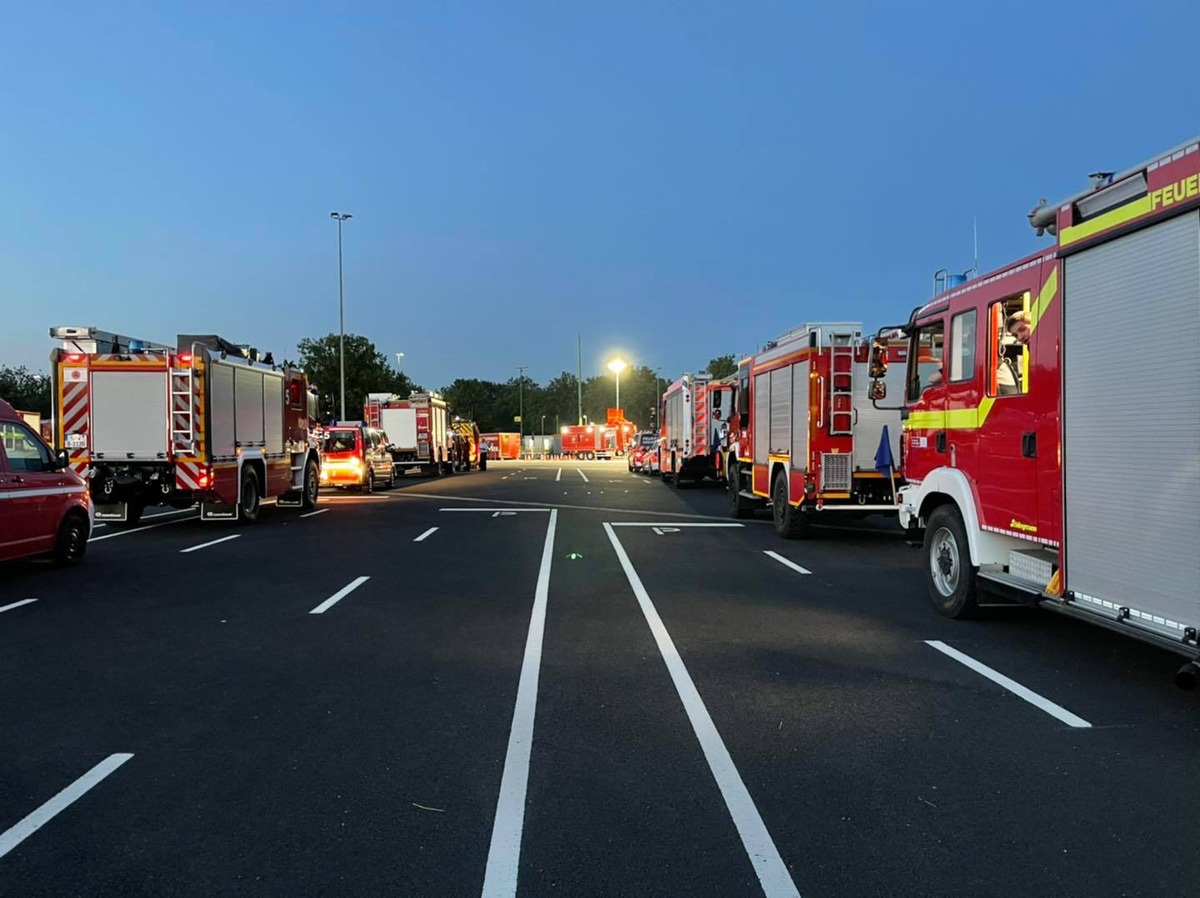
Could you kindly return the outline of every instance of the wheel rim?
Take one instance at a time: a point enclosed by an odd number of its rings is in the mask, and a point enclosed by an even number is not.
[[[243,511],[248,514],[252,514],[256,509],[258,500],[257,493],[257,482],[253,477],[249,477],[246,481],[243,487]]]
[[[940,594],[946,597],[952,596],[957,589],[960,577],[961,567],[959,548],[953,533],[948,528],[942,527],[934,532],[930,546],[930,570],[933,583]]]
[[[67,535],[66,548],[66,557],[71,560],[78,558],[82,553],[82,547],[84,544],[84,537],[82,525],[76,522],[69,527]]]

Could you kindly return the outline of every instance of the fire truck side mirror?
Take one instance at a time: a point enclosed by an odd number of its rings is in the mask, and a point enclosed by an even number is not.
[[[877,401],[885,399],[887,394],[886,385],[883,380],[877,379],[870,383],[868,398],[873,401]]]
[[[875,340],[872,345],[868,376],[873,379],[879,379],[886,376],[888,368],[887,348],[881,341]]]

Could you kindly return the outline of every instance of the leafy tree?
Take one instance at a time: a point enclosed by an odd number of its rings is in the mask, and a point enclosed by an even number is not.
[[[404,372],[392,368],[388,359],[367,337],[347,333],[344,338],[345,352],[345,375],[346,417],[353,420],[360,417],[366,395],[371,392],[388,392],[405,396],[416,387]],[[300,365],[320,391],[322,416],[330,418],[340,415],[340,380],[339,335],[332,333],[320,338],[306,338],[300,341],[297,347]]]
[[[48,375],[31,372],[24,366],[14,368],[3,365],[0,369],[0,396],[19,410],[37,412],[45,419],[51,415],[51,379]]]
[[[733,354],[726,354],[714,358],[709,361],[706,370],[714,378],[722,378],[734,374],[737,370],[737,362]]]

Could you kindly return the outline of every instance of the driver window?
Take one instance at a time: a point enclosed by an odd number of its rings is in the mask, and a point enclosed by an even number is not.
[[[944,322],[940,320],[921,326],[916,332],[913,343],[915,351],[911,354],[909,362],[909,380],[908,401],[918,401],[925,389],[941,385],[944,381],[945,375],[943,370],[944,348]]]
[[[989,308],[989,355],[991,362],[991,373],[988,395],[1000,397],[1027,394],[1029,386],[1029,343],[1032,333],[1032,319],[1029,312],[1030,293],[1026,292],[991,304]]]
[[[0,425],[0,433],[7,456],[9,469],[13,471],[39,472],[52,470],[52,457],[48,449],[25,425],[14,422],[6,422]]]

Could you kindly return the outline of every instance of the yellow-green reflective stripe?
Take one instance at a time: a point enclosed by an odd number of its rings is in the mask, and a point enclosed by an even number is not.
[[[905,423],[905,429],[975,430],[983,426],[995,401],[995,397],[985,397],[978,407],[940,411],[924,411],[911,413]]]
[[[1060,234],[1059,245],[1065,246],[1094,235],[1107,229],[1124,223],[1152,211],[1151,196],[1144,197],[1112,210],[1081,224],[1063,229]]]

